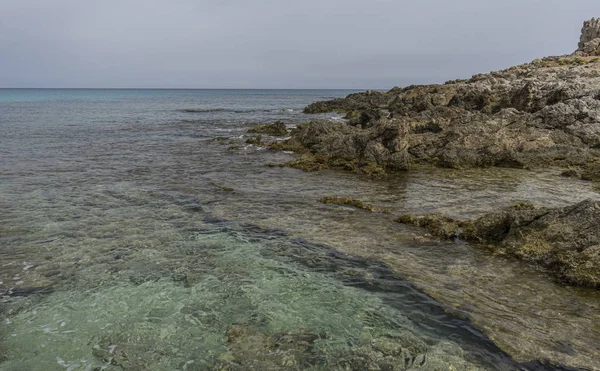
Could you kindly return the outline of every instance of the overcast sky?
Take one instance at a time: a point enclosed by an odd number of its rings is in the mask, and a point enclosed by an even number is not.
[[[0,0],[0,87],[271,88],[390,88],[395,85],[438,82],[503,68],[544,56],[571,53],[576,49],[582,23],[586,19],[600,16],[600,0],[594,0],[254,0]]]

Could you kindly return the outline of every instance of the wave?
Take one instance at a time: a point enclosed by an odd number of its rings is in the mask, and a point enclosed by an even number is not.
[[[241,110],[222,108],[209,108],[205,109],[184,109],[179,111],[189,113],[211,113],[218,112],[237,113],[241,113],[264,112],[295,112],[295,109],[245,109]]]
[[[184,109],[181,111],[188,113],[200,113],[219,112],[225,112],[229,111],[229,110],[222,108],[216,108],[212,109]],[[234,112],[236,111],[231,111]]]

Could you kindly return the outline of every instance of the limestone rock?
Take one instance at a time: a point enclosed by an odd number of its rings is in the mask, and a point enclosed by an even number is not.
[[[478,74],[467,80],[452,81],[442,85],[413,86],[393,89],[385,93],[353,94],[343,99],[338,99],[309,106],[309,111],[331,110],[348,112],[349,123],[319,121],[306,124],[292,133],[290,143],[306,148],[314,155],[331,160],[339,159],[356,165],[371,164],[386,170],[406,170],[417,164],[431,164],[442,167],[459,168],[494,166],[524,168],[552,166],[585,168],[586,164],[600,160],[600,61],[590,57],[549,57],[534,62],[487,74]],[[380,109],[389,110],[389,115]]]
[[[496,250],[527,261],[534,262],[549,269],[560,279],[574,284],[593,287],[600,287],[600,217],[600,201],[587,200],[571,206],[553,209],[543,208],[536,209],[529,204],[519,204],[501,211],[485,215],[473,221],[457,221],[446,217],[435,215],[418,216],[404,215],[395,220],[400,223],[413,225],[425,228],[436,236],[443,238],[459,238],[469,241],[490,244]]]
[[[531,168],[554,166],[570,169],[582,174],[591,174],[585,179],[597,179],[594,164],[600,163],[600,57],[594,57],[600,43],[600,19],[593,19],[584,23],[578,51],[574,56],[547,57],[500,71],[474,75],[471,79],[449,81],[442,85],[416,85],[403,88],[395,87],[388,92],[373,91],[351,94],[346,97],[312,104],[305,108],[305,113],[317,113],[329,111],[346,112],[347,123],[338,122],[314,121],[301,125],[291,133],[291,139],[272,148],[293,148],[305,154],[301,165],[303,169],[341,168],[378,175],[391,170],[407,170],[416,165],[423,164],[454,168],[498,166],[502,167]],[[316,160],[314,166],[307,166],[311,159]]]
[[[575,52],[580,55],[600,55],[600,19],[592,18],[591,20],[585,21],[582,29],[581,34],[580,41],[578,45],[578,50]]]
[[[263,134],[274,136],[284,136],[288,134],[288,130],[285,124],[281,121],[277,121],[271,124],[258,125],[248,130],[248,133],[252,133]]]

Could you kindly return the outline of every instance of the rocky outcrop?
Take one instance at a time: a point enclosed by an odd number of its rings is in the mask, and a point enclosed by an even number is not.
[[[525,168],[555,166],[583,168],[600,159],[600,59],[589,57],[549,57],[501,71],[477,75],[468,80],[451,81],[443,85],[411,86],[403,89],[395,88],[386,93],[374,92],[350,95],[346,98],[316,103],[306,108],[310,113],[330,110],[347,112],[348,123],[316,121],[301,125],[294,131],[288,144],[306,149],[322,161],[352,169],[359,169],[367,165],[373,165],[385,170],[405,170],[416,164],[432,164],[443,167],[458,168],[495,166]]]
[[[359,93],[351,94],[345,98],[338,98],[331,101],[323,101],[312,103],[304,109],[304,113],[319,113],[336,111],[343,112],[354,110],[366,110],[372,108],[383,108],[387,107],[393,98],[390,94],[373,90],[369,90],[363,93]]]
[[[330,111],[347,112],[348,123],[315,121],[300,126],[292,132],[292,138],[281,146],[301,147],[306,153],[301,161],[305,169],[335,167],[351,170],[376,169],[375,174],[391,170],[405,170],[416,164],[432,164],[443,167],[458,168],[495,166],[525,168],[552,166],[568,167],[588,178],[594,178],[594,166],[589,173],[590,164],[598,163],[600,156],[600,60],[589,48],[594,43],[600,43],[600,20],[593,19],[584,23],[579,51],[573,56],[549,57],[500,71],[475,75],[471,79],[450,81],[442,85],[421,85],[402,88],[396,87],[387,92],[370,91],[350,95],[345,98],[313,103],[304,110],[308,113],[317,113]],[[318,161],[321,166],[304,166],[312,160]]]
[[[592,18],[591,20],[585,21],[581,32],[581,36],[577,51],[574,53],[578,55],[596,56],[600,55],[600,19]]]
[[[288,130],[284,122],[280,121],[275,122],[270,124],[258,125],[248,130],[248,133],[266,134],[272,136],[284,136],[288,134]]]
[[[600,287],[600,218],[600,201],[587,200],[572,206],[552,209],[544,208],[535,209],[531,204],[519,204],[499,212],[486,215],[473,221],[459,221],[439,215],[431,215],[421,216],[407,215],[396,218],[397,222],[425,228],[439,238],[457,238],[479,243],[483,243],[497,251],[528,261],[537,263],[553,272],[561,280],[575,284],[593,287]]]

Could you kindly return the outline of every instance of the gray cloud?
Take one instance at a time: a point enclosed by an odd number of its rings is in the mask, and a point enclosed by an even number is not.
[[[570,53],[575,49],[583,20],[600,15],[600,3],[596,0],[469,0],[459,1],[437,0],[306,0],[293,2],[280,0],[144,0],[106,0],[99,2],[76,0],[6,0],[0,2],[0,87],[170,87],[193,88],[385,88],[416,83],[441,82],[532,60],[537,57]]]

